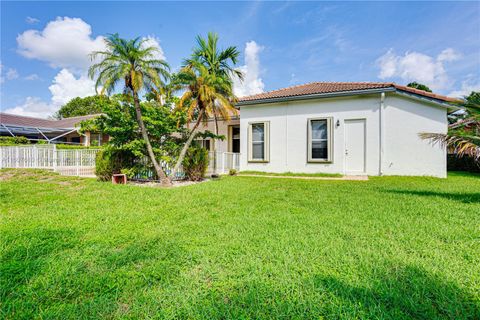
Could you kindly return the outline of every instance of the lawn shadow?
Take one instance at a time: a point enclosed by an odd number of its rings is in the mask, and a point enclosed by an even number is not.
[[[316,286],[328,291],[341,300],[342,306],[337,312],[350,310],[364,318],[403,319],[480,319],[480,303],[477,298],[454,283],[446,281],[435,275],[429,274],[417,267],[408,266],[399,268],[390,268],[387,273],[381,274],[367,286],[356,286],[345,282],[334,277],[326,277],[318,276],[314,279]]]
[[[315,276],[282,284],[270,281],[241,282],[230,288],[212,288],[205,291],[203,296],[195,300],[194,307],[178,308],[175,315],[181,318],[236,319],[316,319],[320,318],[335,319],[480,319],[480,304],[473,295],[451,282],[445,281],[416,267],[409,266],[401,268],[389,268],[384,273],[374,277],[366,286],[351,284],[332,276]]]
[[[11,232],[3,232],[0,239],[6,249],[0,253],[0,301],[4,301],[11,296],[19,297],[20,287],[29,282],[29,280],[41,273],[50,257],[63,251],[72,248],[77,245],[78,239],[75,233],[67,229],[45,229],[39,228],[34,230]]]
[[[460,202],[465,203],[480,203],[480,193],[475,192],[473,193],[464,192],[460,193],[446,192],[428,191],[426,190],[422,191],[410,190],[386,190],[386,192],[397,194],[408,195],[420,196],[425,197],[438,197]]]

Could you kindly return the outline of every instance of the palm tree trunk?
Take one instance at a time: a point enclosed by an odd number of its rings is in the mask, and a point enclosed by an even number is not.
[[[202,120],[205,110],[201,108],[196,122],[191,132],[189,137],[183,147],[179,155],[179,157],[177,161],[173,170],[173,172],[176,172],[180,167],[185,157],[186,153],[192,142],[194,138],[199,125]]]
[[[215,137],[213,140],[213,173],[211,174],[216,175],[217,173],[217,157],[216,146],[217,140]],[[218,136],[218,123],[217,118],[215,113],[214,116],[215,132],[215,136]]]
[[[137,93],[133,92],[135,110],[137,119],[141,132],[143,138],[145,142],[147,147],[147,151],[151,161],[152,161],[154,167],[157,175],[159,177],[160,181],[163,186],[171,186],[172,184],[170,180],[165,173],[157,161],[153,152],[153,150],[143,121],[140,106],[140,102]]]

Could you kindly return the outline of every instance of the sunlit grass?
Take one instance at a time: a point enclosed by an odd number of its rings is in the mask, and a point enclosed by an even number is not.
[[[164,189],[102,183],[91,179],[70,178],[39,172],[3,170],[1,174],[0,261],[0,318],[15,319],[130,318],[134,319],[157,318],[246,319],[304,318],[425,319],[437,318],[458,319],[480,319],[480,176],[453,174],[447,179],[394,177],[372,178],[368,181],[331,181],[228,177],[182,188]]]

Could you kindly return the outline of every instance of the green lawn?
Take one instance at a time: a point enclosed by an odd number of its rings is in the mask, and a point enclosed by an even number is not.
[[[169,189],[115,185],[88,179],[60,177],[51,173],[1,171],[0,262],[0,318],[12,319],[127,318],[271,319],[275,318],[384,319],[480,319],[480,176],[451,174],[448,179],[393,177],[372,178],[368,181],[331,181],[230,177],[186,187]]]

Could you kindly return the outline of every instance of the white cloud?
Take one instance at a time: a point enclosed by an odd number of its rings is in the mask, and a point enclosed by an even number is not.
[[[89,55],[92,51],[96,51],[105,49],[104,37],[100,36],[93,38],[91,37],[92,31],[91,26],[79,18],[59,17],[55,21],[50,21],[42,31],[34,30],[28,30],[24,32],[17,37],[18,51],[21,55],[31,59],[37,59],[49,63],[51,67],[70,68],[85,70],[91,64]]]
[[[445,61],[450,62],[448,61],[453,61],[457,60],[461,58],[461,54],[457,52],[453,49],[451,48],[447,48],[440,53],[437,58],[438,61]]]
[[[6,73],[6,78],[9,80],[17,79],[19,76],[19,75],[16,69],[11,68],[10,67]]]
[[[27,97],[25,102],[12,108],[5,110],[5,112],[21,115],[45,118],[54,114],[63,105],[76,97],[84,97],[96,94],[95,93],[94,86],[94,82],[85,75],[77,77],[66,69],[62,69],[55,77],[49,89],[52,94],[50,103],[37,97]]]
[[[39,22],[40,20],[36,18],[28,16],[27,17],[25,20],[28,24],[35,24]]]
[[[3,112],[25,116],[40,117],[44,118],[49,115],[56,111],[55,107],[48,103],[37,97],[30,97],[30,96],[26,98],[25,102],[12,108],[6,110]]]
[[[263,92],[264,88],[264,84],[260,76],[260,65],[259,54],[264,48],[263,46],[259,46],[255,41],[251,41],[246,43],[245,50],[245,64],[238,69],[244,73],[244,79],[242,83],[239,79],[234,79],[234,91],[236,95],[240,97],[249,95],[256,94]]]
[[[406,52],[403,56],[395,54],[392,49],[376,60],[380,70],[378,77],[382,79],[397,77],[407,82],[416,81],[424,84],[435,90],[439,90],[446,89],[452,82],[448,76],[444,66],[444,62],[448,62],[456,60],[460,58],[460,54],[450,48],[444,50],[435,58],[428,55],[416,52]]]
[[[83,75],[77,78],[71,72],[66,69],[62,69],[55,77],[52,84],[49,88],[52,95],[51,102],[53,106],[59,107],[76,97],[83,97],[95,94],[94,85],[94,81],[93,81],[85,75]]]
[[[160,60],[166,60],[163,50],[160,45],[160,39],[154,36],[148,36],[143,38],[144,41],[142,47],[144,48],[153,46],[153,47],[157,48],[157,52],[154,58]]]
[[[19,75],[16,69],[12,68],[10,68],[6,69],[4,65],[0,63],[0,83],[4,83],[6,79],[7,80],[11,80],[16,79],[20,76]],[[3,71],[7,70],[6,71],[6,72]]]
[[[31,74],[25,77],[24,78],[24,79],[29,81],[40,80],[40,78],[37,74],[33,73],[35,74]]]
[[[467,96],[473,91],[480,92],[480,82],[475,82],[470,80],[466,80],[462,82],[461,87],[460,89],[448,93],[448,96],[461,98],[462,97]]]

